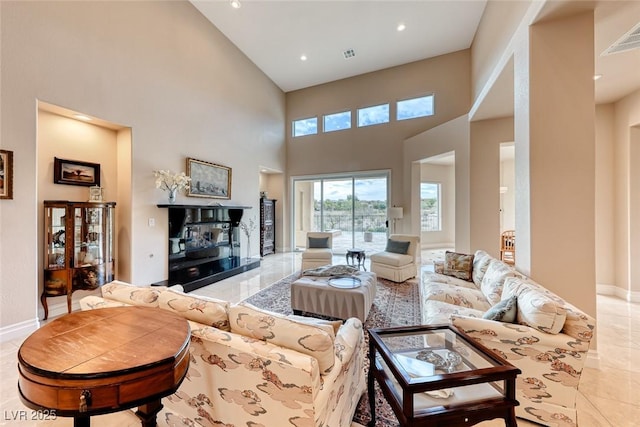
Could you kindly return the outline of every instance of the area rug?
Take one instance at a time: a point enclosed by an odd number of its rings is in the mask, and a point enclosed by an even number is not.
[[[365,329],[380,327],[409,326],[420,324],[420,304],[418,280],[414,279],[400,283],[396,283],[383,279],[378,279],[376,296],[364,325]],[[300,276],[299,272],[286,277],[248,298],[244,301],[261,308],[283,314],[292,314],[290,299],[290,284]],[[376,427],[395,427],[399,425],[397,419],[376,384]],[[358,405],[353,421],[366,426],[370,419],[370,414],[368,398],[366,391]]]

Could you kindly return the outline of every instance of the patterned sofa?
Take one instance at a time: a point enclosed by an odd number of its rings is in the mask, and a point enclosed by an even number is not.
[[[164,408],[158,416],[158,426],[252,426],[343,427],[350,426],[358,402],[365,389],[364,362],[365,356],[363,329],[360,320],[352,318],[343,322],[331,322],[297,316],[286,316],[261,310],[248,304],[230,304],[224,301],[185,294],[177,290],[160,287],[139,287],[116,281],[101,287],[102,296],[86,296],[80,302],[82,310],[129,305],[143,305],[177,312],[188,320],[191,328],[190,365],[187,376],[176,393],[163,399]]]
[[[595,326],[596,320],[506,264],[479,250],[472,255],[458,254],[448,252],[444,263],[436,264],[435,272],[424,272],[421,283],[422,317],[423,324],[451,323],[503,357],[522,371],[517,380],[516,392],[520,405],[516,409],[516,416],[549,426],[577,426],[576,399],[578,386]]]

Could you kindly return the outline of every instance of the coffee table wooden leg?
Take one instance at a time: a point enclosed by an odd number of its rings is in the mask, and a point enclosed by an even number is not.
[[[374,346],[370,338],[369,343],[369,359],[368,382],[368,398],[369,402],[371,419],[369,423],[368,422],[368,427],[375,427],[375,380],[373,372],[373,369],[375,369],[375,353]]]
[[[75,416],[74,419],[74,427],[90,427],[90,417],[88,416]]]
[[[156,427],[156,417],[158,413],[163,407],[160,399],[157,399],[148,403],[144,405],[139,406],[135,414],[140,418],[142,427]]]
[[[508,427],[517,427],[517,423],[515,413],[515,409],[511,407],[509,415],[505,419],[505,426]]]

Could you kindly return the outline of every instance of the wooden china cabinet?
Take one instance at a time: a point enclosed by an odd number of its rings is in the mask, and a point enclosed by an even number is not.
[[[260,255],[263,256],[270,254],[275,253],[275,208],[276,200],[274,199],[260,198]]]
[[[72,293],[77,290],[92,290],[114,279],[114,216],[115,202],[83,202],[61,201],[44,201],[44,283],[41,301],[44,308],[44,320],[48,317],[47,297],[66,295],[68,312],[71,312]]]

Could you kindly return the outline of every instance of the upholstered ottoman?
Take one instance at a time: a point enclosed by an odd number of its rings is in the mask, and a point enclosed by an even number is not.
[[[370,272],[360,272],[355,275],[360,281],[360,286],[353,288],[346,288],[336,287],[329,284],[330,277],[302,276],[291,284],[291,305],[294,313],[307,312],[342,319],[347,319],[354,316],[364,322],[367,317],[376,294],[377,284],[377,274]]]

